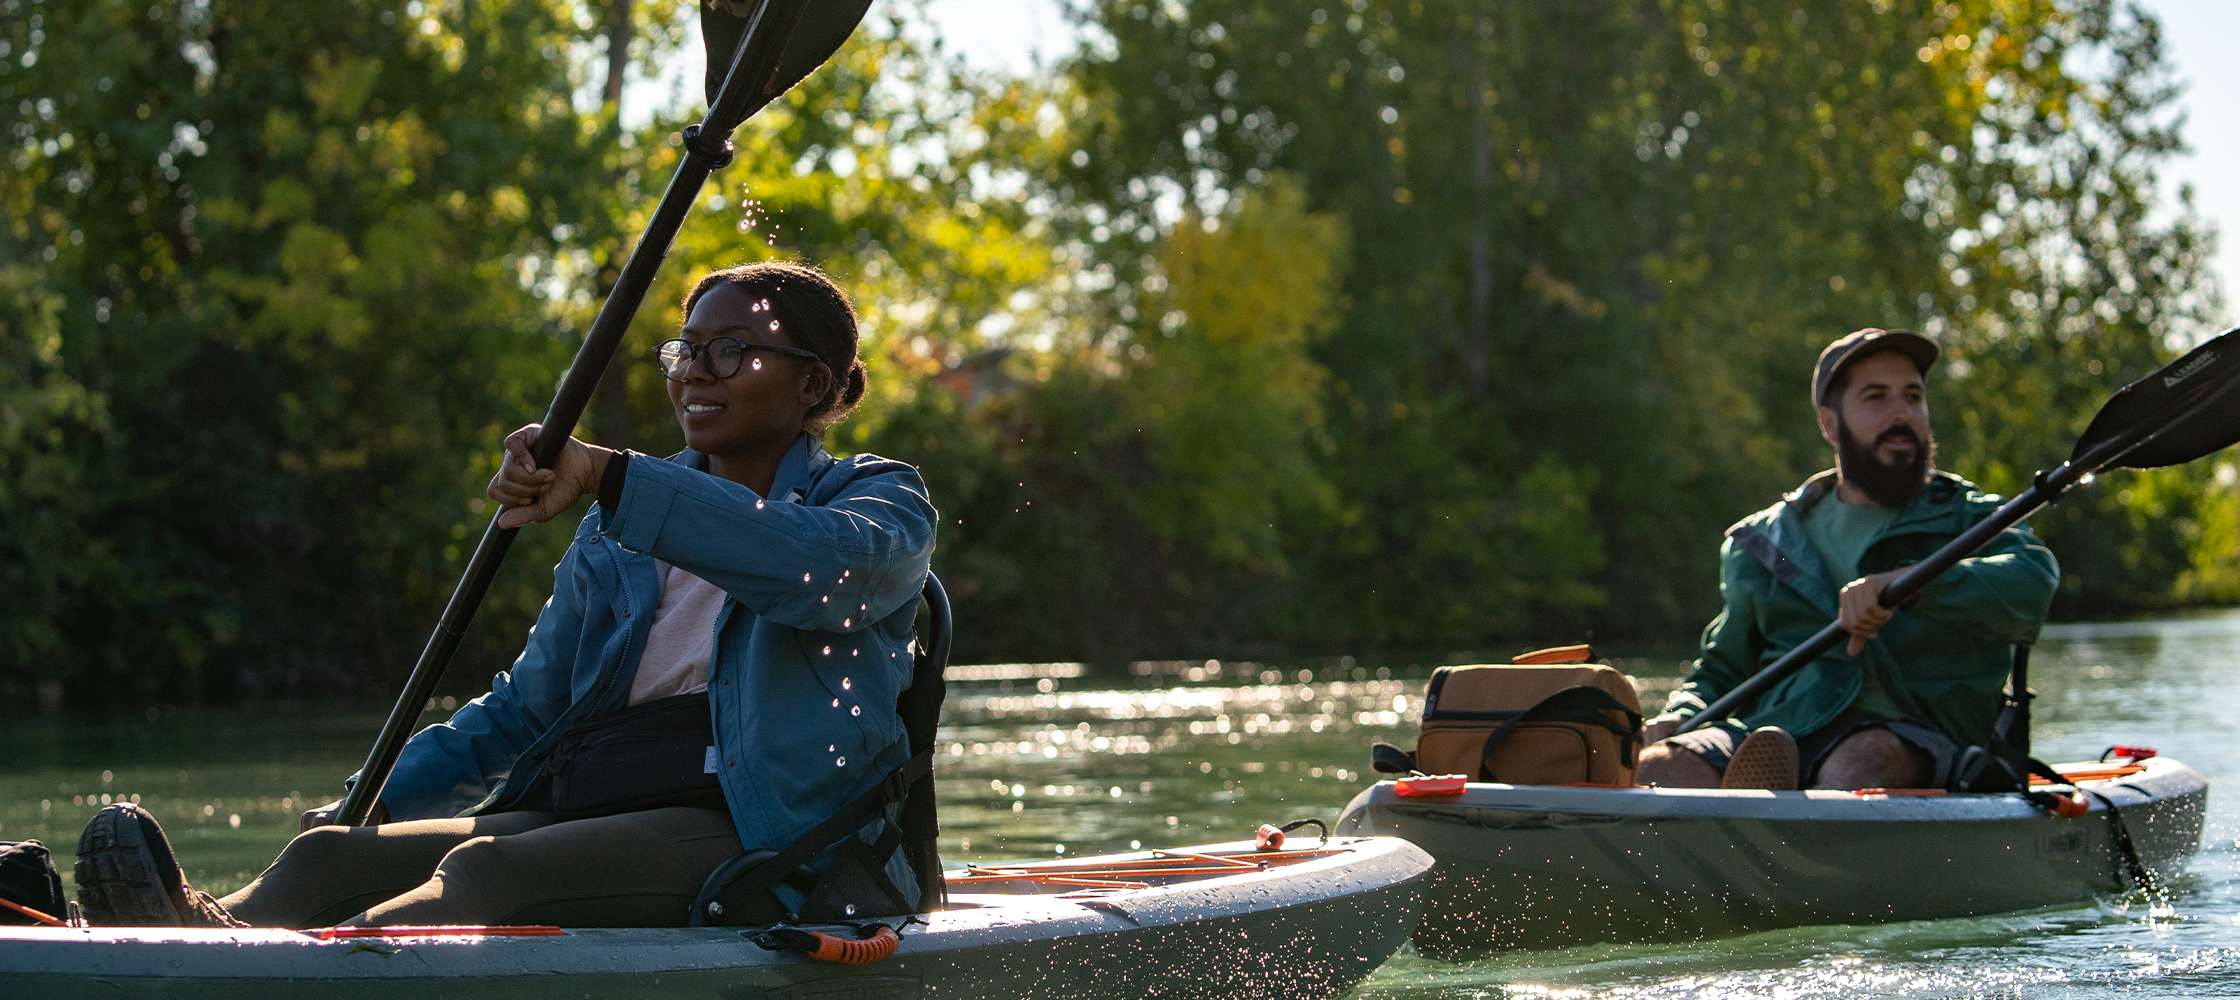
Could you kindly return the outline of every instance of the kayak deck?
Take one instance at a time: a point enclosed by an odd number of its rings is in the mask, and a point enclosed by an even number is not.
[[[2126,890],[2132,886],[2108,807],[2114,804],[2143,865],[2165,878],[2176,873],[2199,845],[2208,785],[2200,773],[2165,757],[2101,776],[2083,773],[2099,764],[2063,765],[2098,798],[2081,817],[2052,816],[2018,794],[1735,790],[1467,784],[1459,795],[1404,797],[1391,780],[1358,794],[1338,821],[1340,833],[1402,836],[1438,859],[1416,945],[1426,954],[1443,956],[1588,943],[1688,940],[1788,926],[1943,918],[2037,908]]]
[[[1404,942],[1418,915],[1429,856],[1401,840],[1343,838],[1303,850],[1260,852],[1243,843],[1073,861],[980,868],[950,874],[951,907],[905,928],[899,950],[885,962],[856,969],[759,948],[741,928],[592,929],[321,938],[315,933],[262,929],[0,928],[0,996],[272,997],[482,997],[833,998],[1160,996],[1220,997],[1326,997],[1364,978]]]

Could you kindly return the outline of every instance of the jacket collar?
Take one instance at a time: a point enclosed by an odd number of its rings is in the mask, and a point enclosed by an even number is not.
[[[1804,519],[1809,510],[1833,494],[1837,481],[1836,470],[1828,469],[1814,475],[1782,497],[1776,515],[1758,537],[1741,539],[1749,550],[1774,572],[1775,576],[1833,614],[1839,588],[1848,581],[1834,580],[1805,530]],[[1966,505],[1953,502],[1971,492],[1973,485],[1951,473],[1932,471],[1929,483],[1878,535],[1878,540],[1898,534],[1922,531],[1957,531],[1964,527]]]
[[[816,437],[804,433],[797,438],[781,461],[773,479],[768,498],[793,503],[805,501],[813,476],[833,461]],[[669,460],[703,472],[707,469],[707,455],[687,447]]]

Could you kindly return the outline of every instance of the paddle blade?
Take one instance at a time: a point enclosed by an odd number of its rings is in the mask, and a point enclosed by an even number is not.
[[[707,59],[705,85],[712,120],[721,116],[725,131],[748,118],[822,65],[850,36],[867,11],[871,0],[702,0],[702,30]],[[758,12],[768,22],[750,51],[742,52],[739,45]],[[727,91],[726,80],[736,75]]]
[[[2129,434],[2152,435],[2144,443],[2121,454],[2114,462],[2118,467],[2144,469],[2184,464],[2240,441],[2240,395],[2232,391],[2240,385],[2240,327],[2218,335],[2162,369],[2123,388],[2097,414],[2072,452],[2071,462],[2080,462],[2095,448]]]

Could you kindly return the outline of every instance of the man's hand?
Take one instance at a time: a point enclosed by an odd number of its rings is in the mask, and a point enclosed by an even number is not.
[[[1651,745],[1671,737],[1686,720],[1676,716],[1660,716],[1648,721],[1644,728],[1644,745]]]
[[[321,806],[315,807],[302,813],[299,822],[299,834],[321,826],[334,825],[342,801],[338,799]],[[368,818],[367,825],[378,825],[387,821],[386,809],[377,800]]]
[[[1902,572],[1900,568],[1854,580],[1841,591],[1838,624],[1850,637],[1847,647],[1847,655],[1856,657],[1892,617],[1895,609],[1885,607],[1879,602],[1885,587]]]
[[[538,469],[529,451],[543,428],[537,423],[518,428],[505,439],[500,469],[487,486],[488,495],[503,508],[498,519],[499,527],[509,529],[546,522],[568,511],[583,494],[595,492],[612,451],[569,438],[552,469]]]

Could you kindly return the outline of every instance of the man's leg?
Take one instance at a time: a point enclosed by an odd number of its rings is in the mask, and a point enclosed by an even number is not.
[[[1865,726],[1851,730],[1821,758],[1813,784],[1814,788],[1847,789],[1890,787],[1929,787],[1935,784],[1936,758],[1928,752],[1902,739],[1888,728],[1880,726]]]
[[[1719,788],[1725,768],[1746,735],[1744,727],[1731,720],[1722,720],[1651,744],[1642,751],[1637,767],[1636,780],[1638,784],[1680,788]]]
[[[416,886],[373,906],[350,923],[362,925],[469,923],[501,924],[546,923],[580,927],[682,926],[707,874],[743,850],[728,812],[707,808],[673,807],[555,823],[512,836],[479,836],[457,844]]]
[[[270,867],[251,883],[220,901],[230,914],[254,926],[300,928],[331,925],[427,881],[439,862],[455,847],[474,838],[518,834],[556,822],[548,813],[511,812],[467,818],[402,821],[367,827],[321,826],[294,838]]]
[[[1639,758],[1636,779],[1638,784],[1680,788],[1719,788],[1722,773],[1702,756],[1695,751],[1666,740],[1645,748]]]

